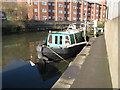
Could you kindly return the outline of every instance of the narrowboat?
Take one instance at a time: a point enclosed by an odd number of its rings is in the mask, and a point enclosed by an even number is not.
[[[62,59],[62,58],[66,59],[74,56],[77,55],[86,43],[84,40],[83,35],[82,36],[83,31],[78,29],[75,29],[77,28],[73,26],[73,27],[72,29],[70,25],[69,28],[65,31],[56,32],[52,32],[48,33],[48,36],[46,42],[44,44],[40,44],[35,48],[37,48],[38,58],[41,59],[50,60],[57,61]]]

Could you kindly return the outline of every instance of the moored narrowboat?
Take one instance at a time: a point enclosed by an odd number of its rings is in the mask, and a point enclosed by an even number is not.
[[[84,40],[83,35],[82,37],[82,32],[84,31],[80,30],[74,28],[74,29],[72,28],[71,30],[67,29],[66,31],[54,32],[54,33],[52,32],[48,33],[48,36],[46,42],[44,44],[40,44],[37,46],[37,50],[38,56],[39,59],[52,60],[56,61],[62,59],[62,58],[66,59],[74,56],[77,55],[86,43]]]

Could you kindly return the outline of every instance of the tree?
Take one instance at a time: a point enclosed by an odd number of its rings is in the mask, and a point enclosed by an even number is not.
[[[2,5],[2,11],[4,11],[7,15],[8,20],[13,20],[11,21],[18,20],[27,20],[27,14],[28,16],[27,8],[27,4],[24,2],[3,2]]]

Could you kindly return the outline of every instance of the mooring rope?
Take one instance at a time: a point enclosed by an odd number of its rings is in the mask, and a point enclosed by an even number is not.
[[[47,46],[47,48],[60,58],[64,61],[69,64],[69,62],[67,61],[57,53]]]

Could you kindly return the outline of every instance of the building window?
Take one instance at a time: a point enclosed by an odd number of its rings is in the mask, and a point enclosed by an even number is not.
[[[34,1],[34,5],[37,5],[39,3],[36,1]]]
[[[52,12],[52,10],[48,10],[48,12]]]
[[[67,8],[69,8],[69,5],[67,5]]]
[[[69,14],[69,10],[67,13]]]
[[[98,12],[98,10],[95,11]]]
[[[35,7],[34,12],[38,12],[38,8],[37,10]]]
[[[66,14],[66,11],[64,11],[64,14]]]
[[[46,16],[42,16],[42,19],[45,20],[48,18]]]
[[[87,10],[87,8],[84,8],[84,10]]]
[[[55,11],[56,10],[52,10],[53,14]]]
[[[64,5],[64,9],[65,8],[68,6]]]
[[[56,4],[52,3],[52,7],[53,6]]]
[[[76,20],[76,17],[73,17],[73,20]]]
[[[49,16],[49,19],[51,19],[51,16]]]
[[[47,10],[46,9],[42,9],[42,12],[47,12]]]
[[[99,5],[96,6],[99,7]]]
[[[50,12],[54,13],[56,11],[54,10],[48,10],[48,12]]]
[[[98,17],[98,14],[95,15]]]
[[[73,6],[73,9],[77,9],[77,7],[75,6]]]
[[[90,8],[88,8],[88,11],[90,11]]]
[[[51,10],[48,10],[48,12],[51,12]]]
[[[90,13],[88,13],[88,16],[90,16]]]
[[[86,2],[84,2],[84,5],[86,5]]]
[[[67,17],[67,20],[69,20],[69,17]]]
[[[63,5],[62,4],[58,4],[58,7],[62,7]]]
[[[35,14],[34,19],[37,20],[38,18],[37,14],[36,16]]]
[[[58,12],[62,14],[62,10],[58,10],[60,11]]]
[[[102,16],[105,17],[105,15]]]
[[[51,3],[48,3],[49,6],[51,6]]]
[[[42,0],[42,5],[47,5],[47,2],[43,1]]]
[[[76,15],[78,13],[74,12],[72,13]]]
[[[49,16],[49,19],[54,19],[54,16]]]

